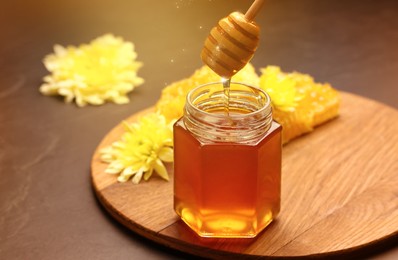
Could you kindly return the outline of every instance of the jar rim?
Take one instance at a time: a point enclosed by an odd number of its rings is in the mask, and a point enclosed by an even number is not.
[[[252,116],[263,112],[268,109],[271,110],[271,101],[270,97],[267,92],[266,92],[260,88],[245,83],[232,81],[230,83],[231,85],[235,84],[244,86],[254,90],[258,91],[265,96],[266,100],[266,101],[263,106],[259,109],[248,113],[242,114],[234,114],[228,116],[232,118],[233,119],[238,119]],[[190,90],[186,98],[186,103],[188,103],[192,109],[196,111],[215,118],[223,118],[226,116],[221,114],[216,114],[208,112],[199,108],[192,103],[192,96],[198,89],[212,85],[217,85],[221,84],[222,86],[223,82],[222,81],[218,81],[216,82],[211,82],[199,85],[191,90]]]
[[[229,95],[225,90],[222,82],[213,82],[201,85],[191,90],[188,95],[184,110],[184,123],[186,128],[194,135],[202,140],[207,140],[221,142],[234,142],[238,143],[255,142],[269,130],[272,122],[272,110],[270,97],[264,90],[245,83],[236,82],[232,82],[230,86],[229,99],[224,98]]]

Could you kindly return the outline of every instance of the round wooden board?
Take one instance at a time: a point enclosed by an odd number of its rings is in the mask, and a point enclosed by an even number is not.
[[[172,248],[204,257],[221,258],[260,256],[280,257],[337,255],[359,250],[388,238],[395,237],[398,233],[398,111],[374,101],[346,93],[342,93],[342,103],[339,117],[317,128],[314,132],[296,139],[283,147],[282,186],[282,199],[281,212],[277,219],[255,239],[211,239],[197,237],[177,216],[173,210],[173,179],[172,166],[168,167],[172,179],[168,182],[155,177],[136,186],[132,182],[118,183],[115,176],[103,173],[107,165],[99,160],[99,149],[109,145],[120,137],[124,130],[121,125],[116,126],[101,142],[92,159],[92,181],[96,195],[109,213],[126,227],[147,238]],[[134,121],[138,117],[152,110],[151,108],[132,116],[126,121]]]

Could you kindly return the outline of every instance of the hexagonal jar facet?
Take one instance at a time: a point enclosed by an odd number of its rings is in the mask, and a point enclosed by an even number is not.
[[[174,177],[174,203],[175,211],[187,225],[199,235],[203,237],[254,237],[266,227],[277,215],[280,209],[281,177],[281,126],[273,121],[268,131],[260,138],[252,142],[239,143],[227,142],[209,142],[196,138],[185,126],[181,119],[174,124],[174,152],[175,156]]]
[[[270,98],[263,90],[246,84],[233,82],[228,86],[217,82],[202,85],[189,91],[184,109],[184,116],[174,124],[174,207],[176,212],[187,225],[199,235],[205,237],[254,237],[270,223],[278,213],[280,205],[281,167],[281,126],[272,121],[272,111]]]

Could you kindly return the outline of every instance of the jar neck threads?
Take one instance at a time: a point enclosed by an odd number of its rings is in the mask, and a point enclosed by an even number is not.
[[[222,82],[202,85],[190,91],[185,105],[183,122],[188,130],[197,137],[203,140],[219,142],[248,142],[255,141],[266,133],[269,129],[272,122],[272,110],[269,96],[261,89],[241,83],[231,82],[229,92],[228,108],[226,106],[224,88]]]

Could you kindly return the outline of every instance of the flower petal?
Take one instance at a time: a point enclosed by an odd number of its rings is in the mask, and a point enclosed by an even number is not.
[[[169,177],[166,169],[164,165],[160,159],[157,159],[155,162],[154,169],[160,177],[166,180],[169,180]]]
[[[135,175],[132,180],[132,181],[134,184],[138,184],[141,180],[143,175],[143,171],[141,168]]]
[[[146,181],[151,177],[153,172],[153,168],[149,169],[149,170],[145,172],[144,176],[144,180]]]
[[[119,177],[118,175],[117,181],[120,182],[126,182],[129,178],[125,176],[121,175]]]
[[[131,166],[126,168],[122,171],[121,175],[122,175],[129,178],[130,177],[138,171],[136,171],[132,168],[134,167],[132,167]]]
[[[120,173],[121,169],[119,169],[111,168],[109,165],[108,167],[105,171],[105,173],[112,174],[116,174]]]
[[[172,148],[168,147],[163,147],[159,152],[159,157],[162,161],[167,162],[173,162],[174,157],[173,150]]]

